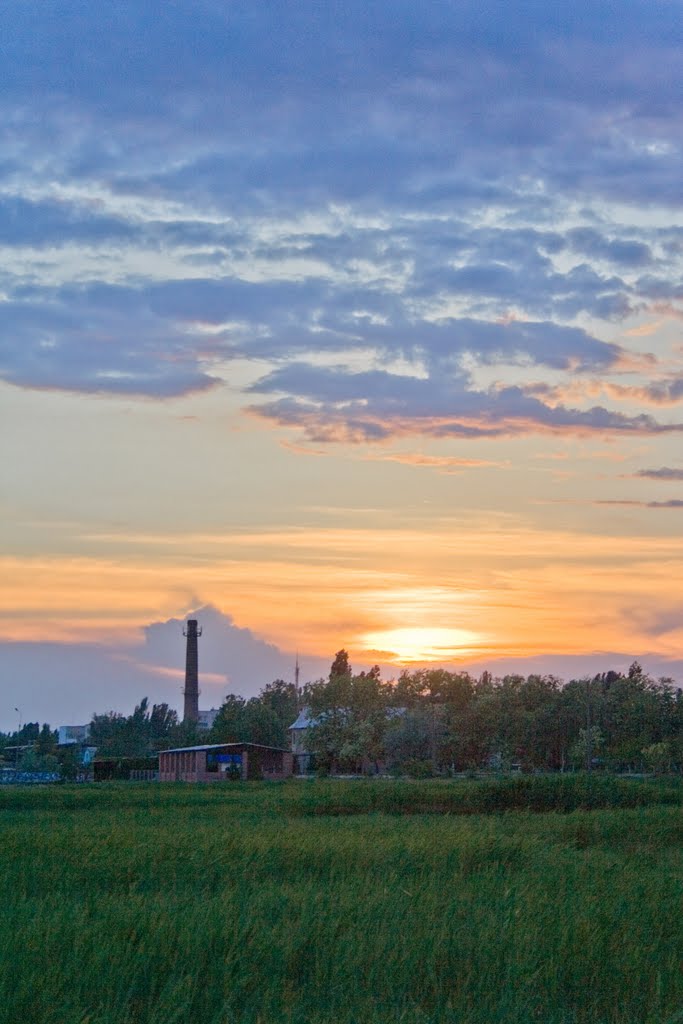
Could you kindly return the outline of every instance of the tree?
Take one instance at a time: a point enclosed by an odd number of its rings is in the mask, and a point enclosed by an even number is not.
[[[410,765],[424,764],[429,766],[432,749],[432,725],[430,709],[419,707],[407,709],[404,714],[396,716],[388,725],[385,737],[385,746],[388,764],[390,770],[403,771],[408,770]]]
[[[604,738],[598,726],[591,726],[591,729],[580,729],[578,738],[570,750],[570,758],[575,767],[580,768],[586,767],[591,768],[596,756],[604,744]]]
[[[74,781],[77,779],[81,766],[79,755],[75,743],[61,749],[58,757],[60,775],[63,781]]]
[[[57,743],[58,736],[56,732],[51,730],[48,723],[44,723],[41,729],[35,744],[36,752],[41,755],[50,755],[54,753]]]
[[[265,686],[259,695],[259,702],[273,712],[284,729],[286,731],[296,718],[299,711],[299,697],[295,684],[278,679]]]
[[[349,657],[347,651],[343,649],[336,654],[330,670],[329,679],[345,677],[351,678],[352,672],[349,662]]]
[[[144,697],[129,717],[113,711],[93,716],[90,725],[90,743],[97,747],[99,756],[120,757],[138,757],[147,755],[174,742],[178,743],[178,731],[182,728],[178,723],[176,712],[164,704],[154,705],[150,712],[148,698]]]
[[[206,742],[206,733],[200,730],[196,722],[190,721],[179,721],[170,728],[164,740],[161,740],[155,745],[157,750],[192,746],[201,743]]]
[[[643,748],[642,753],[648,768],[656,774],[664,773],[670,770],[672,759],[672,752],[669,743],[665,742],[658,742]]]
[[[501,701],[495,681],[488,673],[484,673],[473,689],[472,699],[458,711],[455,722],[449,708],[449,730],[452,736],[452,760],[458,766],[474,769],[488,764],[492,756],[497,752],[500,733]]]
[[[58,762],[54,754],[47,753],[43,754],[34,747],[24,751],[19,762],[18,766],[21,771],[30,772],[54,772],[58,770]]]
[[[25,745],[36,742],[40,733],[40,722],[26,722],[22,728],[11,735],[11,745]]]
[[[531,675],[525,678],[520,676],[505,676],[498,684],[496,691],[499,704],[499,726],[498,747],[505,763],[518,762],[527,770],[560,768],[562,761],[562,739],[560,707],[561,698],[559,680],[552,676]]]
[[[152,743],[156,746],[158,742],[165,741],[167,738],[178,725],[178,713],[166,703],[157,704],[153,705],[152,711],[149,717],[149,733]]]
[[[380,680],[378,668],[354,677],[347,671],[331,671],[329,680],[311,684],[306,692],[309,714],[315,723],[308,732],[307,741],[309,750],[315,754],[317,763],[324,769],[358,771],[367,762],[374,763],[375,771],[384,755],[384,737],[387,726],[387,712],[392,688]],[[345,652],[339,652],[334,662],[341,666],[349,663],[344,660]]]
[[[119,740],[126,721],[125,716],[118,712],[111,711],[99,714],[94,714],[91,720],[89,732],[90,741],[98,750],[99,756],[120,756]]]
[[[286,728],[272,709],[264,704],[257,698],[253,698],[246,703],[244,711],[244,734],[242,738],[245,742],[249,742],[283,748],[287,747],[287,733]]]
[[[228,694],[220,708],[217,714],[210,732],[210,741],[218,743],[238,742],[244,739],[241,734],[244,719],[244,708],[246,703],[245,699],[238,695]]]
[[[237,695],[229,694],[219,710],[210,733],[210,741],[214,743],[224,743],[245,742],[261,744],[267,746],[285,747],[287,739],[286,729],[274,711],[257,698],[253,698],[248,701]]]

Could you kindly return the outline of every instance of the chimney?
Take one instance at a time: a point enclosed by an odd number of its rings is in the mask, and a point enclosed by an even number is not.
[[[186,653],[186,661],[183,722],[195,724],[198,720],[199,714],[198,701],[199,697],[198,676],[198,638],[203,631],[198,626],[197,620],[189,619],[182,634],[187,638]]]

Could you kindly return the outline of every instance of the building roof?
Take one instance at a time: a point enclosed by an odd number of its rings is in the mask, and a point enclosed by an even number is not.
[[[231,743],[219,743],[198,745],[157,751],[159,754],[172,753],[206,751],[220,749],[239,747],[247,747],[280,752],[290,753],[289,749],[248,742],[235,742]]]
[[[299,713],[297,719],[289,727],[289,729],[306,729],[314,726],[319,723],[319,719],[310,717],[310,713],[308,708],[303,708]]]

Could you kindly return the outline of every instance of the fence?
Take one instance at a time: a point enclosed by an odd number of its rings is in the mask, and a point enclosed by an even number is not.
[[[38,784],[51,783],[60,781],[61,777],[58,772],[40,771],[24,771],[12,769],[3,769],[0,773],[0,784]]]

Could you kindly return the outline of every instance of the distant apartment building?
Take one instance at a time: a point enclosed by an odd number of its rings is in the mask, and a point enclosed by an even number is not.
[[[219,709],[213,708],[206,710],[198,709],[197,728],[205,730],[210,730],[213,726],[215,720]]]
[[[63,725],[58,727],[58,745],[85,744],[89,738],[90,724],[86,725]]]

